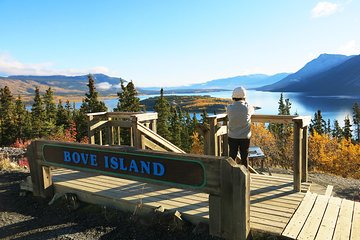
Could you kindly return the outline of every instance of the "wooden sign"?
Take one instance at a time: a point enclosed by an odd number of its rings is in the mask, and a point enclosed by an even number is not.
[[[167,157],[163,155],[158,156],[153,154],[125,152],[114,151],[102,149],[75,147],[63,145],[49,144],[43,145],[43,157],[45,162],[52,163],[51,165],[62,167],[71,168],[79,170],[85,170],[98,173],[104,173],[115,176],[137,180],[141,180],[146,179],[155,182],[160,182],[169,183],[173,185],[181,185],[199,188],[204,187],[206,183],[205,169],[201,161],[179,159]]]

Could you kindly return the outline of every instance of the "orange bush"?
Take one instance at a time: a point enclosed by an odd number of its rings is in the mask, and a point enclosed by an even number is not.
[[[341,139],[340,141],[336,138],[332,138],[328,135],[324,134],[322,135],[315,132],[309,137],[309,159],[313,166],[315,170],[327,172],[346,177],[360,178],[360,144],[354,144],[349,140],[345,139]]]

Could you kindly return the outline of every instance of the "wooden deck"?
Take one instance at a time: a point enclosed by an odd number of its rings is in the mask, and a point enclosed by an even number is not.
[[[352,239],[350,240],[360,239],[360,203],[344,199],[322,195],[316,195],[318,194],[308,192],[297,210],[289,222],[282,235],[292,239],[332,239],[336,240],[341,239]]]
[[[187,190],[157,186],[140,182],[89,173],[81,172],[65,169],[52,170],[55,192],[60,193],[76,193],[79,199],[85,202],[97,204],[110,205],[128,211],[134,211],[151,212],[157,207],[162,206],[168,210],[177,210],[182,214],[182,218],[186,219],[194,223],[203,222],[208,222],[209,218],[208,198],[208,194],[195,192]],[[251,177],[251,191],[250,224],[252,230],[260,231],[280,235],[283,233],[289,221],[293,216],[306,194],[293,191],[293,181],[289,178],[260,175],[253,174]],[[305,191],[309,188],[309,184],[302,184]]]

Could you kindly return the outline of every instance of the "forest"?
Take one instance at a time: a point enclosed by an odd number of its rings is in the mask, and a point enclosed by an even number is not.
[[[141,105],[136,88],[132,82],[125,83],[121,81],[121,90],[118,94],[119,101],[116,108],[108,110],[104,102],[99,100],[99,93],[96,91],[94,77],[89,73],[88,78],[88,91],[85,95],[79,109],[75,109],[75,104],[68,100],[64,103],[60,100],[56,103],[54,99],[54,91],[49,87],[42,95],[36,87],[32,105],[27,109],[20,95],[15,98],[7,86],[0,89],[0,146],[26,147],[31,140],[41,138],[64,141],[87,143],[87,113],[109,111],[135,112],[144,111],[145,106]],[[353,104],[353,117],[345,117],[343,128],[336,119],[332,125],[330,120],[325,121],[322,117],[320,109],[315,113],[309,128],[309,158],[310,170],[331,173],[345,177],[360,178],[360,148],[359,139],[360,109],[358,103]],[[194,106],[189,107],[188,96],[184,97],[184,101],[180,100],[183,104],[173,104],[172,100],[164,96],[164,92],[161,88],[159,97],[150,99],[151,104],[147,108],[154,109],[158,114],[158,133],[185,151],[190,153],[203,154],[203,138],[198,132],[199,125],[207,125],[207,111],[215,109],[206,107],[212,104],[205,104],[204,100],[195,98]],[[265,124],[253,123],[251,144],[261,147],[267,157],[270,166],[291,169],[293,161],[293,128],[291,124]],[[291,109],[291,103],[289,99],[284,99],[281,93],[278,105],[278,115],[290,115]],[[212,103],[221,105],[215,107],[224,109],[229,100],[213,99]],[[198,119],[194,113],[190,114],[193,108],[202,109],[201,119]],[[122,143],[126,143],[126,139],[121,139]],[[179,101],[178,97],[174,97]]]

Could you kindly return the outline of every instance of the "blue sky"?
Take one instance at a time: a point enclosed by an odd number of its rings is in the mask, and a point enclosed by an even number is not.
[[[133,80],[136,86],[175,86],[203,82],[219,78],[258,73],[273,74],[281,72],[294,72],[321,53],[360,54],[360,1],[354,0],[323,1],[309,0],[261,0],[246,1],[242,0],[104,0],[31,0],[0,0],[0,76],[19,74],[52,75],[57,74],[74,75],[101,72],[108,75]]]

